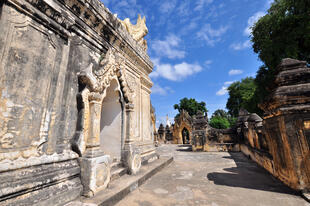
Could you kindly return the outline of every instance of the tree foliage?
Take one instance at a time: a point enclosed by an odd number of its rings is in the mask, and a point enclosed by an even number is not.
[[[271,6],[266,15],[259,19],[257,23],[253,26],[252,39],[254,52],[258,53],[259,57],[265,65],[259,68],[255,81],[258,87],[256,92],[256,96],[260,102],[263,101],[264,97],[272,90],[274,86],[273,84],[275,77],[278,72],[277,67],[283,58],[293,58],[310,62],[310,0],[276,0]]]
[[[211,117],[211,118],[215,117],[228,118],[228,116],[230,116],[225,110],[221,109],[218,109],[215,111],[214,112]]]
[[[236,119],[237,118],[232,117],[229,113],[222,109],[215,110],[211,117],[210,122],[209,124],[214,128],[220,129],[224,129],[233,127],[235,125]]]
[[[226,129],[230,127],[230,123],[229,123],[228,119],[218,116],[213,117],[211,118],[209,123],[211,127],[219,129]]]
[[[240,109],[243,108],[253,113],[256,112],[256,113],[260,113],[258,108],[257,105],[255,95],[254,96],[256,89],[256,84],[253,78],[252,77],[248,77],[246,78],[241,80],[233,83],[228,87],[229,97],[227,101],[226,107],[228,110],[229,114],[233,117],[237,117]]]
[[[206,107],[206,103],[202,101],[201,102],[197,102],[194,98],[187,99],[189,98],[184,98],[182,99],[181,99],[179,104],[175,104],[174,107],[175,110],[176,108],[179,112],[179,113],[183,110],[187,111],[188,112],[190,116],[196,115],[199,110],[205,113],[208,111]]]

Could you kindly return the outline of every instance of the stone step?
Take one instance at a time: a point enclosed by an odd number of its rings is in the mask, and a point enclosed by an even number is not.
[[[97,193],[94,197],[90,198],[81,197],[78,199],[65,205],[67,206],[89,206],[89,205],[93,206],[106,205],[104,206],[114,205],[132,191],[136,189],[141,185],[148,179],[158,172],[173,161],[173,157],[161,157],[157,160],[152,162],[141,167],[140,171],[135,175],[130,175],[126,174],[110,183],[108,188]]]
[[[127,168],[121,167],[119,168],[118,168],[111,170],[111,180],[110,180],[111,182],[119,178],[127,173]]]
[[[123,167],[122,163],[118,161],[119,162],[115,162],[111,163],[110,168],[111,166],[111,171],[114,170],[118,169],[119,168]]]

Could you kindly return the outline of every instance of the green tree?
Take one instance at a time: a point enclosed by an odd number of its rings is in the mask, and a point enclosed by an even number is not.
[[[222,109],[217,109],[212,115],[210,121],[210,125],[215,128],[221,129],[230,128],[234,126],[236,122],[237,119],[236,118],[231,116],[228,112]],[[228,121],[228,128],[227,125],[227,121]]]
[[[190,116],[196,115],[199,110],[205,113],[208,111],[206,107],[206,103],[202,101],[201,102],[197,102],[194,98],[187,99],[189,98],[184,98],[182,99],[181,99],[179,104],[175,104],[174,107],[175,110],[176,108],[179,112],[179,113],[183,110],[187,111],[188,112]]]
[[[215,116],[211,118],[209,123],[211,127],[219,129],[226,129],[230,127],[230,125],[229,121],[225,118],[219,116]]]
[[[274,87],[273,83],[276,75],[278,72],[277,67],[283,58],[293,58],[310,62],[310,0],[275,0],[269,9],[266,15],[259,19],[257,23],[253,26],[252,39],[254,52],[258,53],[259,57],[265,65],[259,68],[255,81],[256,81],[258,87],[256,93],[257,101],[262,102],[267,95]]]
[[[255,113],[260,113],[260,111],[258,108],[256,101],[256,96],[254,95],[256,90],[256,84],[253,78],[252,77],[248,77],[246,78],[241,80],[233,83],[228,87],[229,97],[227,101],[226,107],[228,110],[229,114],[233,117],[238,117],[239,109],[243,108],[247,110],[252,113],[257,112]]]
[[[215,111],[214,112],[211,117],[211,118],[214,117],[218,116],[219,117],[226,118],[230,115],[224,110],[222,109],[218,109]]]

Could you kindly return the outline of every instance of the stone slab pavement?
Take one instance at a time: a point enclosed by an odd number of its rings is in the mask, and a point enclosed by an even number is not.
[[[187,150],[187,148],[181,145],[163,145],[158,148],[159,155],[170,155],[174,156],[174,162],[157,174],[152,177],[139,188],[131,193],[117,204],[117,206],[180,206],[189,205],[224,206],[310,206],[310,204],[289,188],[284,185],[263,169],[247,158],[241,153],[215,152],[192,152]]]

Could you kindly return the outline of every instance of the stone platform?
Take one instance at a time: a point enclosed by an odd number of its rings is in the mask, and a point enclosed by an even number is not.
[[[148,179],[158,172],[173,161],[173,157],[162,157],[155,161],[141,167],[140,171],[135,175],[125,175],[118,179],[110,183],[107,189],[100,192],[91,198],[86,198],[82,197],[65,205],[66,206],[97,206],[102,205],[106,206],[115,204],[122,199],[128,194],[136,189],[141,185]]]
[[[134,191],[119,202],[115,206],[158,206],[170,206],[174,205],[183,206],[277,206],[309,206],[310,204],[301,197],[300,194],[291,189],[275,178],[265,170],[249,159],[240,152],[191,152],[186,145],[163,145],[157,149],[160,154],[173,155],[174,161],[162,171],[151,178],[137,190]]]

